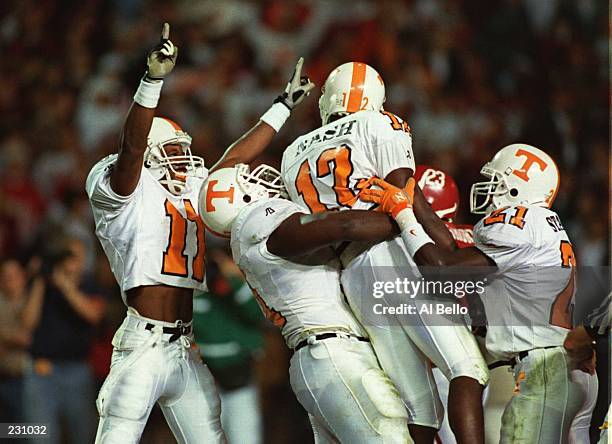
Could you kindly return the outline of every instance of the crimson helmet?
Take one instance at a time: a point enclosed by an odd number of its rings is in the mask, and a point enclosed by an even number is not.
[[[417,165],[414,178],[422,190],[426,200],[438,216],[443,220],[452,222],[457,213],[459,202],[459,193],[458,188],[453,178],[442,170],[425,165]]]

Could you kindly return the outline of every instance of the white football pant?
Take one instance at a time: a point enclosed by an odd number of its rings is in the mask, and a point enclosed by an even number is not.
[[[598,388],[598,379],[596,374],[591,375],[580,370],[573,370],[570,377],[579,384],[584,393],[583,394],[584,401],[580,409],[572,422],[570,429],[569,444],[590,444],[589,430],[593,411],[597,402]]]
[[[512,443],[569,443],[569,433],[572,422],[583,405],[588,388],[584,388],[584,381],[571,376],[571,363],[562,347],[533,349],[525,358],[519,361],[513,370],[516,385],[513,396],[504,411],[502,419],[501,444]]]
[[[371,246],[368,251],[351,260],[353,244],[349,245],[341,257],[345,268],[340,277],[349,306],[370,337],[381,366],[397,387],[408,409],[410,423],[437,428],[441,425],[444,413],[430,366],[430,361],[436,365],[449,381],[461,376],[471,377],[485,387],[488,382],[488,369],[474,336],[464,323],[462,315],[452,317],[458,324],[450,324],[448,317],[417,313],[405,315],[374,315],[373,304],[396,306],[399,301],[413,305],[416,301],[407,296],[374,299],[372,290],[377,282],[389,283],[399,277],[399,270],[417,270],[409,260],[402,239],[396,239]],[[416,305],[425,302],[421,299]],[[415,274],[414,279],[419,279]]]
[[[309,414],[313,428],[316,444],[327,443],[375,444],[404,443],[411,442],[408,427],[408,415],[397,390],[391,381],[382,371],[370,344],[349,338],[331,338],[315,342],[300,349],[292,356],[290,363],[290,382],[297,399]]]
[[[168,342],[172,335],[163,333],[162,326],[175,327],[175,324],[148,319],[139,315],[131,308],[113,340],[113,351],[111,369],[98,395],[97,406],[100,417],[96,440],[99,444],[121,444],[138,443],[154,403],[158,403],[178,443],[226,443],[220,420],[221,406],[213,378],[209,370],[202,362],[192,335],[180,337],[172,342]],[[151,332],[145,329],[147,322],[155,325]]]

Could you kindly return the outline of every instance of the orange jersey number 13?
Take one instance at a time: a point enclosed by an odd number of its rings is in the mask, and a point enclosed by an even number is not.
[[[192,265],[192,278],[199,282],[203,282],[205,269],[204,261],[205,255],[204,226],[202,221],[196,213],[190,201],[186,199],[183,199],[187,218],[184,218],[181,214],[171,202],[166,199],[165,206],[166,216],[170,218],[170,226],[167,250],[163,252],[162,273],[165,274],[183,277],[188,277],[188,257],[185,252],[187,238],[188,222],[195,223],[197,228],[196,234],[197,242],[197,250],[193,258]]]

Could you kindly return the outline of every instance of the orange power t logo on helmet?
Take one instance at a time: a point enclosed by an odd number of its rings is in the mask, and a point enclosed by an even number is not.
[[[208,184],[206,196],[206,212],[212,212],[216,210],[214,204],[213,206],[212,200],[218,198],[224,198],[228,199],[230,203],[233,203],[234,193],[234,188],[232,185],[227,191],[220,191],[214,190],[214,186],[218,183],[218,180],[211,180]]]
[[[520,169],[514,169],[513,174],[527,182],[529,181],[529,177],[527,173],[533,164],[535,163],[539,166],[541,171],[543,171],[547,168],[548,164],[543,160],[536,155],[530,152],[523,149],[518,149],[515,153],[515,157],[525,156],[526,158],[524,163]]]

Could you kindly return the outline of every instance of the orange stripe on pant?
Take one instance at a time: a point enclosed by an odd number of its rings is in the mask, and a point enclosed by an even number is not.
[[[360,110],[363,96],[363,89],[366,73],[366,65],[363,63],[353,62],[353,68],[352,77],[350,90],[348,99],[347,112],[352,113]]]

